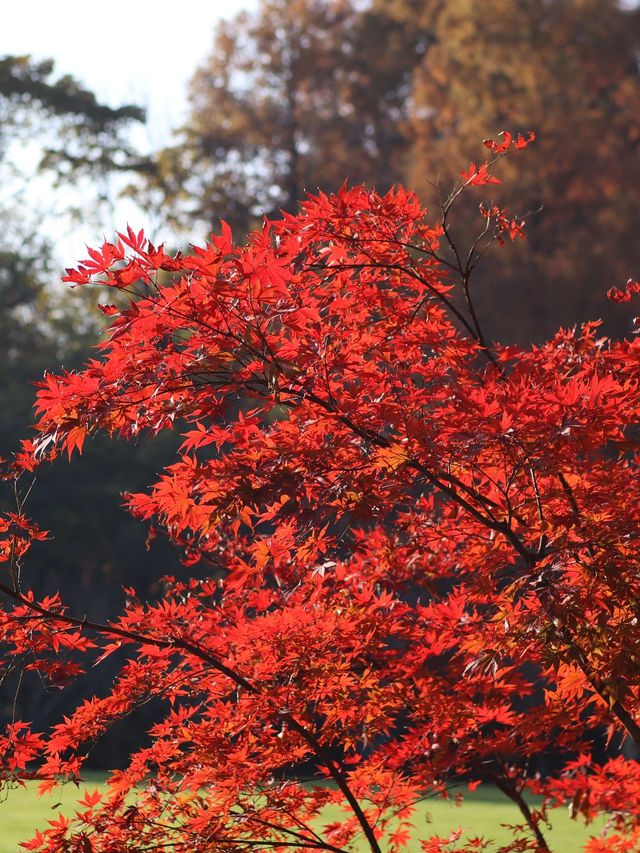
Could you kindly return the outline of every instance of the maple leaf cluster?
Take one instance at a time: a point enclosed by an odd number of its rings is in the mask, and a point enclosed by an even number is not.
[[[44,377],[38,392],[36,433],[5,471],[19,480],[62,453],[72,457],[96,431],[131,439],[145,431],[180,430],[184,440],[179,454],[147,492],[125,497],[132,513],[178,545],[186,563],[209,566],[206,579],[164,578],[162,599],[144,603],[129,589],[123,613],[103,625],[70,613],[59,596],[42,599],[19,578],[24,546],[11,555],[12,543],[42,535],[20,514],[0,522],[0,547],[12,569],[0,581],[4,600],[0,628],[6,661],[22,661],[57,685],[118,650],[125,660],[106,694],[83,702],[48,733],[17,721],[3,736],[2,776],[9,783],[37,777],[43,790],[79,775],[93,740],[145,701],[161,699],[166,713],[124,771],[113,772],[106,794],[87,795],[72,818],[60,818],[23,846],[38,851],[205,850],[297,847],[342,853],[361,835],[374,853],[400,851],[418,831],[425,853],[487,850],[490,841],[456,832],[442,838],[412,824],[417,802],[427,794],[447,795],[454,786],[490,782],[519,807],[523,820],[507,850],[549,850],[544,833],[549,810],[568,803],[576,817],[611,816],[610,836],[589,841],[588,851],[636,849],[640,835],[640,776],[636,764],[619,757],[600,765],[592,756],[599,733],[640,741],[640,497],[637,490],[638,448],[632,437],[640,405],[640,341],[599,339],[596,324],[561,332],[541,347],[525,349],[486,342],[477,320],[470,281],[474,265],[512,220],[494,206],[479,237],[463,253],[452,240],[448,213],[460,196],[492,181],[493,160],[464,172],[433,225],[415,195],[399,187],[382,196],[361,186],[309,197],[297,213],[266,224],[243,245],[234,245],[229,227],[186,255],[170,255],[130,229],[66,274],[71,284],[113,289],[108,331],[96,357],[80,371]],[[497,159],[533,140],[504,134],[503,141],[486,143]],[[537,757],[552,750],[558,768],[545,779],[535,772]],[[544,797],[535,810],[524,798],[528,790]]]

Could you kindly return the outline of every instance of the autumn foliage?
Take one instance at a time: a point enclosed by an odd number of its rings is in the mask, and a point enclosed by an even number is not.
[[[466,198],[477,206],[487,185],[499,183],[495,163],[534,140],[506,135],[485,144],[491,160],[468,164],[432,222],[414,194],[399,187],[382,196],[360,186],[307,198],[298,214],[267,222],[240,247],[226,228],[189,254],[172,256],[131,229],[91,253],[65,280],[110,289],[108,332],[95,357],[80,372],[45,376],[38,393],[36,434],[5,467],[18,506],[0,522],[3,608],[0,617],[4,664],[36,670],[53,685],[63,685],[116,651],[126,656],[116,681],[45,733],[16,720],[2,736],[2,773],[7,785],[34,776],[44,789],[80,775],[88,751],[104,730],[153,697],[162,700],[164,713],[125,770],[112,773],[108,794],[87,795],[73,816],[59,818],[24,847],[36,851],[202,851],[304,848],[342,853],[359,837],[374,851],[399,851],[417,836],[425,853],[463,853],[491,849],[490,840],[455,833],[441,839],[411,822],[419,799],[488,781],[519,806],[523,819],[506,851],[547,851],[546,822],[552,808],[569,805],[577,820],[608,815],[607,834],[588,843],[588,852],[640,850],[640,768],[622,757],[603,758],[602,741],[616,747],[623,735],[640,743],[640,510],[636,427],[640,402],[640,341],[600,339],[596,323],[561,332],[541,347],[526,349],[486,341],[473,303],[473,271],[492,243],[519,239],[527,230],[522,217],[488,202],[480,208],[478,237],[464,247],[451,240],[450,221]],[[125,496],[130,512],[181,548],[186,568],[162,580],[163,597],[146,603],[128,588],[122,612],[104,625],[66,609],[63,597],[42,597],[28,578],[28,546],[43,534],[25,516],[25,500],[36,469],[62,453],[72,457],[97,430],[129,439],[167,429],[182,432],[181,454],[144,493]],[[552,772],[538,773],[543,754],[553,753]],[[543,794],[544,806],[528,807],[526,792]]]
[[[431,181],[478,157],[478,140],[507,125],[523,132],[534,126],[541,132],[523,170],[516,161],[502,164],[500,203],[521,212],[543,210],[529,221],[527,242],[497,255],[473,276],[478,315],[489,337],[517,344],[542,343],[561,325],[568,326],[600,317],[608,334],[618,337],[628,332],[627,315],[606,301],[606,288],[626,280],[640,265],[636,220],[640,199],[640,182],[636,181],[640,135],[640,80],[637,58],[640,47],[640,9],[634,0],[255,0],[249,9],[217,24],[209,55],[200,64],[190,83],[188,117],[169,147],[156,153],[146,186],[147,204],[199,241],[222,214],[232,225],[236,239],[242,239],[261,217],[283,208],[293,213],[305,190],[333,192],[345,178],[386,191],[396,182],[413,189],[429,208],[433,203]],[[461,239],[475,231],[475,210],[459,208],[451,231]]]

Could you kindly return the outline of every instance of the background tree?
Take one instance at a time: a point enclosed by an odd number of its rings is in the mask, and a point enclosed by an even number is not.
[[[621,333],[623,320],[604,299],[602,285],[637,275],[640,268],[640,243],[634,221],[640,200],[637,182],[629,178],[640,169],[640,76],[637,69],[640,44],[640,11],[611,0],[515,0],[491,0],[483,5],[464,0],[454,0],[434,7],[431,19],[434,43],[414,74],[411,164],[405,178],[421,191],[426,176],[440,174],[450,156],[467,160],[477,156],[476,139],[493,135],[507,125],[525,131],[532,126],[541,129],[530,172],[523,176],[507,170],[504,204],[517,213],[543,208],[531,223],[524,258],[505,253],[478,286],[484,291],[478,307],[489,336],[538,340],[550,334],[556,326],[604,316],[607,330]],[[398,14],[411,17],[411,7],[400,7]],[[577,253],[566,253],[568,245],[579,247]]]
[[[510,173],[506,203],[516,215],[543,208],[531,227],[526,261],[521,263],[505,252],[479,286],[478,308],[489,336],[540,341],[561,324],[603,315],[609,331],[620,333],[622,321],[601,296],[604,277],[617,282],[639,269],[640,247],[636,227],[640,89],[637,56],[640,45],[640,12],[613,0],[491,0],[487,2],[424,0],[303,0],[291,3],[262,0],[255,13],[245,13],[218,27],[211,56],[192,81],[190,115],[177,145],[159,154],[155,180],[163,188],[171,213],[207,229],[223,214],[241,234],[262,214],[290,208],[302,190],[336,190],[341,180],[361,181],[384,190],[398,180],[415,189],[427,203],[435,199],[430,181],[447,175],[451,156],[467,160],[481,158],[477,140],[497,134],[506,124],[525,132],[533,126],[542,129],[534,166],[525,177]],[[582,246],[577,256],[568,256],[566,245]]]
[[[48,212],[37,208],[38,201],[23,194],[24,185],[33,180],[52,180],[66,186],[68,201],[77,202],[69,186],[83,176],[92,178],[95,187],[85,199],[84,214],[97,206],[100,196],[100,178],[106,178],[115,170],[130,170],[141,165],[142,160],[132,147],[128,137],[131,124],[144,121],[144,111],[132,105],[114,108],[99,103],[94,95],[69,76],[56,78],[51,61],[34,61],[28,56],[6,56],[0,60],[0,163],[5,191],[11,194],[0,201],[2,232],[0,240],[0,360],[4,389],[21,370],[20,386],[24,387],[23,377],[33,378],[46,367],[79,349],[86,349],[89,333],[94,338],[101,328],[94,316],[78,324],[77,307],[70,301],[56,299],[55,310],[48,300],[47,286],[55,270],[50,238],[36,222]],[[12,422],[16,433],[31,403]],[[22,396],[7,393],[8,408]],[[1,436],[5,441],[11,438],[9,422],[5,420],[7,431]],[[65,328],[65,313],[71,315]]]
[[[104,330],[92,294],[74,298],[54,292],[52,285],[60,276],[59,262],[48,227],[52,211],[71,227],[78,215],[97,220],[105,214],[112,176],[142,171],[147,163],[131,143],[131,128],[144,120],[144,111],[130,104],[115,108],[105,105],[73,78],[56,76],[52,62],[12,56],[0,59],[0,173],[3,183],[0,216],[0,448],[15,447],[29,420],[35,393],[34,384],[46,370],[79,367]],[[118,598],[121,579],[137,575],[144,588],[152,581],[151,565],[163,550],[148,554],[144,551],[144,535],[119,507],[121,489],[140,487],[151,473],[161,467],[162,449],[142,444],[136,448],[119,445],[96,445],[84,461],[83,477],[77,477],[65,466],[55,466],[40,475],[32,506],[35,518],[48,517],[57,533],[49,552],[34,550],[34,567],[46,589],[55,590],[69,577],[75,577],[74,605],[84,611],[97,583],[104,588],[100,606],[105,614]],[[16,680],[5,681],[1,701],[4,724],[15,708],[24,716],[46,723],[71,699],[54,690],[43,700],[37,677],[26,674],[16,697]],[[100,542],[101,519],[87,508],[99,489],[105,510],[120,532],[108,542]],[[117,763],[126,746],[129,729],[105,744],[105,764]],[[2,507],[12,506],[12,497],[3,496]]]
[[[158,179],[181,222],[213,222],[224,212],[225,219],[244,233],[264,214],[282,209],[293,210],[305,189],[333,189],[346,178],[387,188],[402,178],[407,149],[406,122],[410,106],[412,66],[426,48],[427,31],[408,18],[398,18],[342,0],[264,0],[255,12],[245,12],[217,27],[212,54],[191,80],[190,114],[178,144],[158,155]]]
[[[42,150],[39,169],[54,168],[67,175],[72,173],[76,179],[79,173],[88,174],[93,180],[117,170],[145,169],[147,162],[132,145],[129,138],[129,130],[132,123],[145,121],[144,110],[132,104],[114,108],[99,102],[94,94],[71,76],[56,77],[52,60],[36,61],[27,56],[5,56],[0,61],[0,113],[2,124],[1,150],[5,153],[9,146],[19,141],[32,140],[34,133],[40,138]]]

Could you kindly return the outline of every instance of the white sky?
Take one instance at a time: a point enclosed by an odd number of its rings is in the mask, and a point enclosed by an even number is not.
[[[156,149],[170,142],[170,130],[180,125],[186,113],[186,85],[196,68],[212,49],[214,28],[218,19],[231,17],[242,9],[255,7],[256,0],[120,0],[4,0],[0,5],[0,56],[29,54],[37,59],[52,58],[55,62],[56,75],[68,73],[92,90],[99,99],[113,106],[123,103],[133,103],[147,108],[148,128],[134,132],[135,143],[144,151]],[[96,224],[87,223],[69,230],[68,223],[44,221],[44,229],[54,240],[61,263],[68,266],[86,255],[85,244],[94,245],[130,223],[137,228],[143,227],[153,240],[171,239],[170,235],[154,233],[154,216],[126,201],[120,201],[104,223],[102,233],[96,233]]]
[[[94,91],[99,98],[112,105],[124,102],[132,102],[148,108],[150,144],[155,148],[167,141],[170,128],[179,123],[184,114],[186,84],[197,66],[211,50],[214,26],[217,20],[254,5],[252,0],[109,0],[6,0],[1,5],[0,38],[0,54],[30,54],[37,58],[54,58],[58,73],[70,73]]]

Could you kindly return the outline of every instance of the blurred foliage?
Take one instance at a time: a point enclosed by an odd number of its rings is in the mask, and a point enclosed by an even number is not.
[[[143,160],[128,142],[132,125],[144,121],[144,112],[135,106],[110,107],[100,103],[93,94],[68,75],[56,79],[52,61],[35,61],[27,56],[7,56],[0,59],[0,172],[4,183],[21,191],[0,201],[0,391],[4,401],[0,407],[0,438],[4,451],[15,442],[29,420],[31,396],[26,378],[33,379],[63,363],[77,362],[100,333],[100,323],[83,294],[72,299],[62,286],[54,291],[48,286],[60,276],[54,260],[54,249],[42,223],[43,214],[22,191],[23,184],[35,178],[56,179],[61,192],[71,190],[82,176],[90,175],[93,181],[114,169],[134,170]],[[98,189],[94,195],[84,196],[85,216],[99,206]],[[33,148],[39,159],[14,157],[16,149]]]
[[[538,131],[538,142],[527,151],[527,163],[509,162],[504,186],[495,195],[517,215],[543,208],[528,221],[528,240],[492,259],[490,276],[478,279],[482,323],[492,336],[540,340],[554,333],[558,326],[605,316],[607,331],[615,335],[627,332],[628,317],[606,300],[606,288],[640,275],[640,238],[636,222],[640,204],[640,83],[637,58],[640,47],[640,12],[623,8],[614,0],[487,0],[481,4],[460,0],[447,0],[431,18],[435,36],[433,46],[414,75],[413,98],[426,110],[412,120],[413,139],[407,180],[419,189],[427,176],[437,175],[447,162],[467,162],[480,156],[478,140],[506,129]],[[418,6],[428,4],[403,3],[403,20]],[[467,233],[471,223],[461,220],[460,228]]]
[[[19,140],[31,141],[35,132],[43,146],[39,168],[55,170],[61,176],[78,178],[81,173],[93,178],[114,171],[143,170],[148,167],[148,160],[140,155],[129,142],[129,132],[132,124],[145,122],[145,111],[134,105],[126,105],[114,108],[99,102],[94,94],[69,75],[58,77],[54,76],[54,65],[51,60],[37,61],[28,56],[4,56],[0,61],[0,151]]]
[[[158,153],[156,180],[164,191],[170,211],[180,223],[211,222],[220,216],[244,233],[265,213],[294,209],[306,189],[335,188],[344,181],[374,183],[385,189],[404,176],[407,148],[404,130],[410,113],[411,65],[425,51],[429,31],[410,20],[394,19],[385,12],[360,11],[361,4],[341,0],[262,0],[256,13],[245,12],[218,25],[211,56],[196,73],[190,87],[190,114],[177,145]]]
[[[101,618],[117,611],[122,602],[124,581],[153,596],[158,575],[175,568],[176,556],[160,543],[150,553],[145,550],[145,530],[122,509],[121,490],[142,488],[157,472],[168,455],[167,441],[161,440],[136,447],[98,440],[87,447],[80,469],[72,471],[62,462],[37,477],[26,510],[50,532],[53,539],[34,551],[27,570],[44,593],[61,589],[74,610]],[[0,174],[11,187],[42,179],[48,192],[57,193],[60,208],[76,202],[78,181],[82,181],[82,207],[78,212],[87,217],[101,210],[105,180],[111,173],[143,171],[147,162],[130,143],[130,129],[144,120],[144,112],[135,106],[108,107],[70,77],[55,78],[52,62],[35,62],[27,57],[0,58]],[[103,329],[91,295],[80,290],[72,292],[58,284],[61,271],[40,210],[28,208],[30,196],[22,192],[0,204],[0,456],[8,456],[30,432],[35,382],[46,372],[80,366]],[[104,686],[93,673],[71,693],[56,691],[45,695],[34,674],[14,672],[3,684],[0,708],[5,715],[14,713],[45,725],[80,698],[80,690],[99,693]],[[96,751],[96,762],[115,767],[146,725],[116,733]],[[13,153],[29,145],[39,154],[24,161]],[[11,494],[5,489],[0,500],[11,508]],[[106,525],[117,533],[108,541],[102,535]]]
[[[606,301],[605,289],[640,274],[640,242],[635,221],[640,204],[640,78],[638,72],[640,12],[612,0],[325,0],[260,0],[256,8],[218,26],[211,55],[191,80],[190,115],[174,146],[158,153],[149,191],[178,224],[205,227],[225,217],[240,238],[261,215],[292,209],[305,190],[335,190],[344,179],[372,184],[382,191],[398,180],[413,188],[427,201],[434,199],[433,181],[446,193],[454,176],[451,169],[486,156],[480,140],[506,129],[525,132],[533,128],[540,136],[525,170],[511,164],[508,184],[495,193],[501,204],[519,199],[514,215],[540,210],[529,222],[529,242],[507,250],[491,264],[491,279],[478,279],[480,312],[489,335],[514,340],[539,340],[565,324],[605,315],[609,333],[627,332],[617,310]],[[453,224],[468,236],[482,230],[481,218],[475,212]]]

